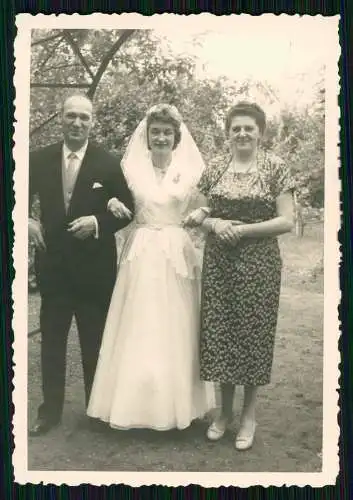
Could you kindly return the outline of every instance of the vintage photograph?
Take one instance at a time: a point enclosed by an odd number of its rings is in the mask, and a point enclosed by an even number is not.
[[[339,226],[338,19],[318,16],[184,16],[98,15],[86,16],[17,16],[16,62],[15,163],[14,332],[15,478],[16,482],[87,483],[242,485],[334,484],[338,470],[337,392],[338,382]]]

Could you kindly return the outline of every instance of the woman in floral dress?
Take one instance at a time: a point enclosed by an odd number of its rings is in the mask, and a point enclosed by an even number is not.
[[[260,150],[259,143],[265,129],[266,120],[265,113],[257,104],[242,101],[230,110],[226,119],[226,131],[231,151],[214,159],[204,173],[199,183],[199,189],[207,198],[207,206],[193,212],[184,223],[191,226],[201,225],[208,232],[203,263],[203,285],[201,319],[201,379],[220,383],[222,399],[221,412],[208,429],[207,434],[209,439],[218,440],[224,435],[227,425],[233,417],[233,398],[236,385],[244,385],[244,400],[240,426],[235,442],[236,449],[245,450],[252,446],[256,428],[255,413],[257,388],[270,382],[280,291],[282,262],[278,245],[277,236],[292,230],[294,214],[292,194],[293,184],[288,168],[281,160]]]

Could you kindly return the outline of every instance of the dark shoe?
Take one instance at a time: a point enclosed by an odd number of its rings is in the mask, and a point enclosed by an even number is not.
[[[34,425],[33,426],[29,431],[29,436],[33,437],[43,435],[47,433],[52,429],[58,426],[60,422],[54,422],[46,420],[47,419],[38,418]]]

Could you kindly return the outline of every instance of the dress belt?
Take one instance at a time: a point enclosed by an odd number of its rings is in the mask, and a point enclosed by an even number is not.
[[[182,228],[183,228],[183,225],[180,223],[165,223],[161,224],[143,223],[136,223],[135,226],[137,228],[145,228],[157,230],[161,230],[169,227]]]

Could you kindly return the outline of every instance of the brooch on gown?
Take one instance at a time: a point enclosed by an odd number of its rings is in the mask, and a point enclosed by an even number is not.
[[[178,173],[173,177],[172,181],[175,185],[176,184],[180,181],[180,173]]]

